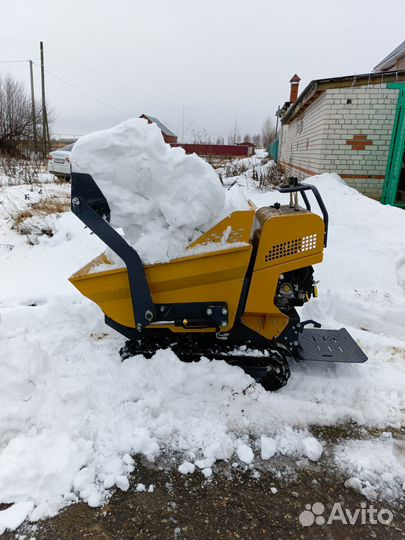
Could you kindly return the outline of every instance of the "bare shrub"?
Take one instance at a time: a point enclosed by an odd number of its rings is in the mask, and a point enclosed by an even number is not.
[[[251,164],[248,163],[244,161],[235,161],[225,165],[223,169],[222,174],[224,177],[230,177],[239,176],[243,174],[248,171],[251,167]]]
[[[276,163],[272,166],[260,170],[257,175],[258,186],[260,190],[265,191],[272,190],[283,182],[284,178],[280,165]]]
[[[15,206],[9,206],[8,213],[12,223],[12,228],[17,231],[22,235],[26,236],[28,241],[32,245],[37,244],[39,237],[44,235],[52,237],[54,233],[54,217],[70,209],[70,197],[54,197],[50,196],[31,204],[26,208],[22,210],[18,210]]]
[[[38,185],[44,181],[39,175],[44,172],[45,166],[45,162],[31,162],[26,160],[4,157],[0,159],[0,185],[6,186],[21,185]]]

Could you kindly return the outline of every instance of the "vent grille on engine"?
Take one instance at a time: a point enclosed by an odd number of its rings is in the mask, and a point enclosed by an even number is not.
[[[317,233],[309,235],[297,239],[274,245],[265,257],[265,262],[269,262],[278,259],[315,249],[317,244]]]

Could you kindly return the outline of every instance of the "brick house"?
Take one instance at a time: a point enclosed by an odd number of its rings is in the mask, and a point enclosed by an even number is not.
[[[381,200],[382,195],[393,127],[397,108],[399,89],[390,87],[389,83],[405,81],[405,70],[390,72],[378,72],[312,81],[295,101],[291,97],[282,110],[278,160],[283,170],[289,174],[302,178],[325,172],[336,172],[349,184],[370,197]]]

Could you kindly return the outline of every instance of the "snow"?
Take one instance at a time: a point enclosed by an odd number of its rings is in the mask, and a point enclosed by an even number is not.
[[[205,478],[207,479],[211,477],[213,473],[213,471],[211,467],[208,467],[201,470],[201,471]]]
[[[203,459],[197,460],[196,459],[195,464],[199,469],[211,468],[214,464],[216,460],[214,459],[216,458],[207,458]]]
[[[70,434],[52,429],[45,429],[38,434],[32,433],[18,435],[11,439],[0,455],[0,500],[7,503],[23,501],[28,499],[37,504],[43,501],[46,497],[55,498],[69,492],[72,486],[72,478],[86,462],[91,443],[82,439],[72,440]],[[11,477],[13,482],[8,482]]]
[[[247,464],[249,464],[253,461],[254,457],[254,455],[252,449],[247,445],[243,443],[237,447],[236,452],[237,454],[239,459],[243,462]]]
[[[372,428],[400,428],[405,404],[403,390],[405,341],[403,323],[405,316],[404,281],[401,272],[405,263],[404,212],[367,199],[341,182],[334,174],[310,178],[319,188],[330,214],[330,235],[324,263],[314,268],[321,295],[302,309],[302,318],[315,318],[331,329],[346,326],[368,355],[368,363],[358,365],[312,363],[291,365],[292,376],[287,386],[275,393],[267,393],[240,369],[218,361],[182,364],[171,350],[159,351],[151,360],[137,356],[121,363],[118,352],[125,340],[105,326],[100,309],[78,293],[67,281],[68,276],[103,250],[103,244],[70,213],[52,218],[53,237],[39,237],[37,245],[28,245],[25,238],[12,229],[5,213],[0,219],[0,246],[12,246],[0,250],[0,372],[0,502],[15,504],[0,513],[0,531],[27,518],[32,521],[57,513],[60,509],[81,499],[95,507],[108,500],[112,488],[128,489],[130,480],[139,492],[147,490],[131,456],[139,455],[153,462],[163,455],[175,456],[177,466],[193,467],[208,478],[215,473],[217,460],[253,465],[256,447],[264,460],[279,455],[324,459],[321,442],[312,436],[311,427],[353,422]],[[395,453],[395,441],[374,439],[362,441],[348,441],[337,446],[332,457],[348,481],[348,487],[360,489],[367,497],[398,497],[402,493],[403,467]],[[34,200],[40,199],[39,187],[13,186],[0,190],[3,211],[11,199],[24,206],[26,193]],[[249,186],[241,198],[251,197],[259,207],[286,199],[277,192],[260,193]],[[236,184],[230,191],[236,200],[242,188]],[[65,188],[47,183],[47,189],[62,192]]]
[[[275,454],[276,450],[276,442],[273,438],[267,437],[263,435],[261,438],[261,457],[263,460],[267,460],[271,458]]]
[[[185,461],[187,462],[183,462],[178,468],[178,471],[182,474],[190,474],[194,473],[195,469],[195,465],[192,463]]]
[[[127,491],[129,488],[129,481],[127,477],[123,475],[118,475],[115,479],[115,485],[120,489],[123,491]]]
[[[350,475],[345,483],[345,487],[355,489],[372,501],[380,497],[390,500],[398,499],[403,494],[405,487],[405,467],[396,457],[393,450],[394,442],[391,436],[384,440],[352,440],[340,445],[335,448],[335,459],[338,466],[344,473]]]
[[[111,210],[111,226],[122,227],[126,241],[136,249],[145,263],[164,262],[184,255],[187,245],[229,213],[230,207],[226,202],[226,195],[216,174],[209,164],[195,154],[189,155],[180,147],[172,148],[164,142],[160,129],[154,124],[149,124],[145,119],[131,119],[109,129],[95,132],[80,138],[73,148],[70,156],[73,171],[91,174],[106,198]]]
[[[323,448],[321,443],[313,437],[307,437],[302,440],[303,453],[308,459],[315,462],[319,460],[323,452]]]
[[[26,518],[32,510],[34,505],[32,502],[19,502],[4,510],[0,511],[0,534],[3,534],[7,529],[12,530],[16,529]]]

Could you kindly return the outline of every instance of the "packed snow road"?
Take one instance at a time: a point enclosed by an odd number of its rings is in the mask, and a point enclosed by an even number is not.
[[[180,474],[202,479],[209,486],[215,486],[216,478],[225,467],[229,476],[244,471],[253,482],[264,462],[270,465],[280,459],[290,461],[293,472],[312,463],[331,469],[333,475],[368,500],[397,504],[403,496],[404,466],[398,451],[404,410],[405,342],[404,329],[405,309],[403,270],[405,266],[404,212],[372,201],[346,186],[333,174],[310,179],[320,190],[330,213],[330,237],[324,263],[314,270],[320,282],[320,298],[306,306],[304,316],[319,320],[325,327],[338,328],[346,326],[370,358],[362,365],[293,364],[290,383],[277,393],[267,393],[240,369],[217,361],[183,365],[170,350],[161,351],[149,360],[139,356],[121,363],[118,352],[124,340],[106,327],[98,308],[79,295],[67,281],[68,276],[105,248],[70,212],[47,216],[48,234],[37,236],[33,246],[10,225],[9,212],[4,212],[10,200],[21,205],[45,197],[47,193],[66,190],[59,186],[5,186],[0,192],[2,215],[0,223],[0,373],[0,502],[8,506],[0,512],[0,532],[15,528],[26,519],[31,523],[56,514],[63,508],[81,500],[94,507],[105,504],[115,488],[129,494],[141,483],[149,489],[144,466],[139,465],[140,458],[152,463],[168,462]],[[259,207],[281,199],[279,193],[258,193],[246,175],[243,188]],[[329,440],[323,436],[323,427],[354,425],[351,438]]]

